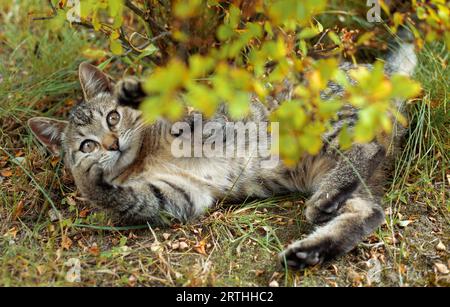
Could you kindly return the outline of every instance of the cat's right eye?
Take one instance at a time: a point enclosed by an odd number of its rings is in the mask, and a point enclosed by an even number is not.
[[[89,153],[93,151],[97,148],[97,143],[94,141],[90,140],[86,140],[82,142],[80,146],[80,150],[85,153]]]

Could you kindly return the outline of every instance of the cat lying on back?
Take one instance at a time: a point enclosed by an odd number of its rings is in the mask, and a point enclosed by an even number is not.
[[[107,76],[95,67],[83,62],[78,69],[85,100],[73,108],[67,121],[38,117],[29,119],[29,126],[37,138],[54,153],[63,152],[66,167],[70,170],[82,195],[95,205],[112,211],[125,220],[136,222],[164,223],[169,216],[185,222],[196,218],[225,197],[230,202],[251,198],[262,198],[300,191],[312,194],[306,204],[306,218],[318,228],[306,238],[292,243],[280,255],[280,261],[291,268],[298,269],[317,264],[350,251],[366,236],[373,232],[384,220],[384,212],[380,204],[385,178],[385,171],[391,163],[403,130],[398,125],[394,130],[394,135],[366,144],[354,144],[352,148],[342,153],[337,152],[338,145],[337,136],[344,123],[351,128],[357,120],[357,111],[350,106],[338,114],[332,130],[323,136],[325,145],[317,156],[306,156],[293,168],[287,168],[281,162],[273,169],[260,168],[260,158],[248,154],[244,157],[224,158],[175,158],[171,153],[171,142],[178,136],[170,132],[170,122],[161,119],[150,125],[145,125],[137,106],[145,95],[138,80],[126,79],[113,86]],[[386,62],[386,73],[398,72],[411,75],[417,61],[412,44],[403,44]],[[252,102],[251,113],[244,121],[265,121],[269,112],[266,106],[254,98]],[[292,86],[287,85],[285,93],[271,100],[283,101],[290,98]],[[327,96],[342,94],[342,88],[331,83]],[[226,119],[226,111],[223,107],[212,120]],[[347,71],[355,66],[344,62],[340,68]]]

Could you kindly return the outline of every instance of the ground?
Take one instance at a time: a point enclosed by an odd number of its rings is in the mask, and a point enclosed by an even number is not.
[[[448,50],[441,44],[427,45],[420,55],[420,66],[415,76],[423,85],[423,95],[409,106],[411,121],[403,155],[398,160],[395,171],[386,185],[386,223],[350,253],[330,263],[297,272],[286,271],[278,264],[277,255],[289,242],[304,237],[312,228],[303,217],[304,201],[301,195],[243,204],[217,206],[199,220],[189,225],[177,225],[162,230],[145,225],[116,227],[105,213],[91,209],[80,196],[58,158],[50,156],[32,137],[26,126],[26,119],[38,115],[65,117],[69,108],[81,98],[81,91],[76,78],[76,68],[83,58],[81,50],[98,42],[95,38],[68,28],[55,32],[40,21],[31,21],[27,16],[0,6],[0,165],[0,285],[71,285],[136,286],[140,285],[231,286],[450,286],[450,259],[449,192],[450,178],[448,154],[450,150],[448,104],[449,85]]]

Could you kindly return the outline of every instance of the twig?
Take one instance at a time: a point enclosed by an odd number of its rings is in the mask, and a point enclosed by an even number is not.
[[[38,20],[48,20],[53,18],[57,15],[57,11],[53,4],[51,0],[48,0],[48,4],[49,4],[52,10],[52,15],[50,16],[38,17],[32,18],[33,21]]]
[[[52,16],[36,17],[32,18],[33,21],[45,20],[49,20],[54,18],[55,17],[53,14]]]
[[[160,35],[155,36],[149,40],[149,43],[152,43],[166,36],[170,36],[172,33],[170,31],[166,31],[159,34]]]
[[[81,22],[71,21],[73,22],[69,22],[72,24],[81,26],[86,27],[92,29],[95,27],[93,25],[86,22]]]
[[[54,15],[58,14],[57,13],[57,10],[54,5],[53,6],[52,0],[48,0],[49,5],[51,8]]]
[[[145,20],[145,13],[133,3],[132,2],[131,0],[126,0],[125,2],[125,6],[126,6],[143,19]]]
[[[165,27],[159,25],[156,21],[152,19],[148,13],[142,10],[138,7],[130,0],[125,0],[125,6],[127,7],[140,17],[146,22],[148,22],[152,29],[152,30],[156,30],[153,28],[157,28],[158,32],[162,32],[166,31]]]

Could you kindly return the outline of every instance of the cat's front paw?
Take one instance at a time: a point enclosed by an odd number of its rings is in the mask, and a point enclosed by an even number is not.
[[[117,87],[117,97],[119,104],[128,106],[133,107],[138,107],[139,104],[143,99],[146,96],[142,88],[141,82],[137,79],[133,78],[126,78],[118,82]]]
[[[98,186],[102,187],[107,184],[105,179],[104,172],[103,168],[101,167],[99,163],[94,163],[86,170],[85,175],[83,178],[79,178],[78,182],[87,189],[90,190],[96,189]]]
[[[326,240],[314,242],[307,238],[301,241],[297,241],[288,246],[284,251],[279,254],[279,260],[282,265],[289,268],[293,270],[300,270],[305,268],[311,266],[317,265],[323,262],[326,256],[328,246]]]

